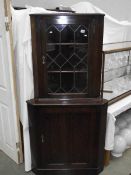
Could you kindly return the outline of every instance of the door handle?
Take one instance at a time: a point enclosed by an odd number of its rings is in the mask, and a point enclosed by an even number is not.
[[[43,54],[42,59],[42,63],[45,64],[46,60],[45,62],[46,58]]]
[[[41,142],[44,143],[45,143],[45,137],[43,133],[41,136]]]

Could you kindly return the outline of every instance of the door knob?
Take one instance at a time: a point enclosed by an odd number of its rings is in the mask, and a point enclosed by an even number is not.
[[[42,143],[45,143],[45,137],[43,133],[41,136],[41,139]]]

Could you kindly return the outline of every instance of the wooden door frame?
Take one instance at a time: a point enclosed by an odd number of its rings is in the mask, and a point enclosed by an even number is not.
[[[16,117],[18,132],[19,141],[20,142],[16,143],[16,148],[19,150],[17,151],[18,157],[18,164],[23,163],[23,157],[22,142],[20,126],[20,115],[19,108],[20,110],[19,106],[17,92],[17,87],[15,75],[16,74],[16,70],[14,58],[14,54],[13,41],[12,24],[12,20],[10,19],[12,19],[11,8],[11,0],[4,0],[4,4],[5,18],[5,23],[6,31],[9,32],[10,45],[11,51],[11,60],[12,74],[14,94],[16,108]]]

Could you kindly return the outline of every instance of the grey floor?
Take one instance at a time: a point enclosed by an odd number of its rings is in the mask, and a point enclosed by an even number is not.
[[[131,175],[131,149],[127,150],[124,154],[122,158],[112,158],[110,162],[110,165],[106,167],[102,173],[99,175]],[[15,165],[17,164],[14,162],[9,158],[2,152],[0,150],[0,175],[35,175],[31,172],[28,173],[24,172],[24,166],[23,164],[19,165]]]

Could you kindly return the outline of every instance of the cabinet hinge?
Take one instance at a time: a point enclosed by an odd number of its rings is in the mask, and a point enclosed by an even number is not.
[[[10,27],[10,25],[8,17],[5,17],[5,25],[6,31],[9,31]]]
[[[5,22],[5,26],[7,32],[8,30],[9,32],[10,26],[9,22]]]
[[[19,151],[20,149],[20,142],[17,142],[16,145],[16,147]]]
[[[20,151],[17,151],[18,159],[18,163],[20,163]]]
[[[21,159],[19,158],[21,157],[20,154],[20,142],[17,142],[16,145],[17,152],[18,158],[18,162],[19,164]]]

